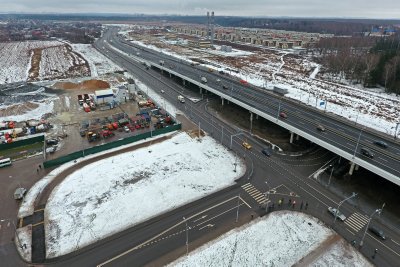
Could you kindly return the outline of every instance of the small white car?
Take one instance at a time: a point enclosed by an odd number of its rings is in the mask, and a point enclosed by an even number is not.
[[[336,209],[337,208],[328,207],[328,211],[335,217],[336,216],[339,220],[343,221],[346,220],[346,216]]]
[[[130,132],[130,128],[129,130],[128,126],[124,126],[123,128],[126,133]]]
[[[19,200],[23,198],[27,190],[26,189],[21,187],[22,188],[17,188],[14,193],[14,198],[15,200]]]
[[[165,93],[165,91],[163,90],[161,90],[161,93]]]

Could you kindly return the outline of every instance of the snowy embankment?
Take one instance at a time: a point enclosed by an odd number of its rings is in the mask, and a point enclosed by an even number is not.
[[[190,253],[188,257],[184,257],[168,265],[169,266],[188,267],[199,266],[231,266],[235,267],[250,266],[254,267],[257,266],[293,266],[301,260],[307,261],[304,266],[355,266],[372,266],[369,262],[352,247],[341,243],[334,246],[329,245],[328,251],[325,251],[327,244],[323,243],[330,238],[334,237],[335,233],[323,225],[315,218],[302,213],[282,211],[272,213],[268,216],[256,220],[247,225],[229,232],[208,244],[206,244]],[[345,254],[346,256],[339,259],[336,257]],[[306,257],[311,254],[313,256],[311,260]],[[315,260],[312,253],[316,253],[317,257]]]
[[[34,109],[30,110],[23,114],[6,116],[0,117],[0,121],[15,121],[17,122],[24,121],[32,119],[36,119],[39,120],[44,114],[51,113],[53,112],[54,102],[55,98],[53,97],[39,102],[31,102],[38,105],[39,106]]]
[[[72,46],[73,50],[77,52],[83,56],[88,62],[91,72],[91,76],[94,77],[108,73],[122,70],[120,67],[95,49],[92,45],[88,44],[69,44]]]
[[[46,250],[48,258],[60,256],[73,251],[144,221],[234,184],[235,179],[241,177],[245,171],[245,165],[225,148],[220,145],[213,139],[207,136],[200,139],[193,139],[184,132],[166,141],[143,148],[98,161],[84,167],[70,175],[58,186],[54,189],[46,205],[45,216]],[[233,166],[234,162],[239,162],[237,173],[233,172]]]

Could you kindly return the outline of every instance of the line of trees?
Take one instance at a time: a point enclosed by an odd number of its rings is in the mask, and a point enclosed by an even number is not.
[[[378,85],[385,87],[386,91],[400,94],[400,35],[388,37],[338,37],[321,39],[312,51],[316,57],[316,61],[318,61],[325,67],[325,71],[332,80],[339,82],[343,79],[347,79],[352,83],[360,83],[367,87],[374,87]]]

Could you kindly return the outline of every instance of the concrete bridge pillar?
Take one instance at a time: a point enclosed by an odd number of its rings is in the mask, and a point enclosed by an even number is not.
[[[183,78],[183,86],[185,86],[185,80]]]
[[[356,164],[355,166],[355,170],[358,171],[359,167],[360,166]]]
[[[294,143],[293,142],[294,137],[294,133],[292,132],[291,131],[290,140],[290,144]]]
[[[300,137],[297,133],[296,135],[296,140],[297,142],[300,138]]]
[[[169,77],[172,78],[172,74],[170,73],[169,72]]]
[[[202,94],[202,87],[198,87],[200,88],[200,92],[198,93]]]
[[[221,105],[224,106],[224,99],[225,98],[221,97],[221,102],[222,100]]]
[[[252,132],[252,128],[253,114],[254,113],[250,112],[250,134]]]
[[[353,162],[352,162],[350,167],[349,174],[350,175],[352,175],[355,167],[355,163]]]

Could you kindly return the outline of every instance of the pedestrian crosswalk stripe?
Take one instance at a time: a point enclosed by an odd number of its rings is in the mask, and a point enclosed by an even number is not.
[[[354,213],[345,220],[345,224],[355,231],[357,232],[361,230],[368,222],[368,217],[365,215],[364,215],[357,212],[355,213]]]
[[[265,195],[258,190],[255,186],[250,183],[246,183],[248,184],[242,185],[242,187],[254,200],[260,204],[263,204],[267,202],[268,200]]]

